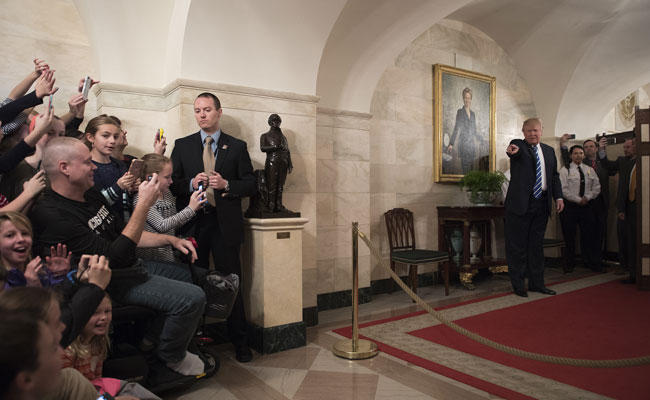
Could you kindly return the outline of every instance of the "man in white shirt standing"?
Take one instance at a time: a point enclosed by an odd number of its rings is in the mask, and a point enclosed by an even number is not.
[[[596,236],[596,224],[594,216],[593,201],[600,193],[601,187],[598,176],[593,168],[583,163],[584,155],[584,148],[579,145],[573,145],[569,151],[571,162],[568,166],[561,169],[559,174],[565,201],[565,210],[560,216],[561,225],[567,249],[566,272],[572,272],[575,266],[575,245],[576,227],[580,226],[581,244],[581,250],[584,266],[598,272],[603,272],[601,247]]]

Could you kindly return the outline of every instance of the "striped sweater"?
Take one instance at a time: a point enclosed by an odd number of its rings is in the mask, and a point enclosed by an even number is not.
[[[149,232],[164,234],[175,236],[175,230],[185,224],[195,216],[195,212],[189,206],[177,213],[176,210],[174,198],[170,191],[163,192],[163,198],[158,200],[149,210],[144,229]],[[173,250],[170,244],[162,247],[142,248],[136,248],[136,255],[144,260],[163,261],[174,262]],[[138,201],[137,193],[134,198],[134,208]]]

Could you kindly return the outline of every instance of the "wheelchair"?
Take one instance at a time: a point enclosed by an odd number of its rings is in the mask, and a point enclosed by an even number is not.
[[[187,376],[176,373],[168,368],[155,354],[155,346],[145,339],[150,322],[158,313],[146,307],[130,305],[114,305],[111,338],[111,346],[108,357],[103,366],[103,375],[141,384],[156,395],[174,389],[187,388],[200,380],[208,378],[216,374],[220,366],[220,361],[215,351],[208,346],[213,340],[202,334],[206,316],[225,321],[230,314],[239,286],[239,278],[233,274],[226,276],[211,272],[206,275],[199,272],[188,257],[181,257],[189,269],[193,283],[203,288],[206,293],[206,308],[197,330],[188,347],[188,351],[197,355],[205,364],[204,373],[194,376]]]

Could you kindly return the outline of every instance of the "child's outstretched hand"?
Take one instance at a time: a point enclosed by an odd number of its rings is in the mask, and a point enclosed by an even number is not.
[[[25,269],[24,275],[27,282],[27,286],[34,287],[42,287],[40,280],[38,275],[43,266],[40,256],[37,256],[28,263]]]
[[[60,275],[64,274],[68,272],[70,268],[70,262],[72,254],[71,252],[67,252],[67,246],[64,244],[58,243],[56,247],[51,246],[50,251],[50,256],[46,256],[46,263],[49,269],[52,273],[56,275]]]
[[[198,191],[194,191],[190,197],[189,204],[190,208],[192,208],[195,212],[199,210],[207,201],[207,198],[204,191],[200,191],[196,190]]]

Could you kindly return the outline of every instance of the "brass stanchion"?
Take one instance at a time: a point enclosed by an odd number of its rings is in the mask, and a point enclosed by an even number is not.
[[[358,288],[359,284],[358,273],[358,222],[352,222],[352,259],[353,273],[352,302],[352,328],[353,330],[352,339],[346,339],[340,340],[334,344],[332,350],[334,354],[340,357],[353,360],[370,358],[378,354],[376,343],[363,339],[359,339],[358,316]]]

